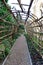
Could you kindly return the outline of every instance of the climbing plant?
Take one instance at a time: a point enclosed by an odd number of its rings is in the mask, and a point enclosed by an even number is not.
[[[4,5],[3,0],[0,0],[0,17],[2,20],[0,20],[0,26],[4,27],[4,28],[0,28],[0,31],[4,31],[5,30],[6,32],[2,32],[2,33],[0,33],[0,38],[10,33],[11,31],[10,32],[8,30],[11,30],[12,29],[11,24],[5,23],[5,22],[9,22],[13,24],[16,24],[16,21],[10,12],[8,11],[7,7]],[[3,38],[3,39],[0,45],[0,50],[3,51],[3,53],[0,53],[0,59],[4,59],[8,54],[13,44],[13,39],[11,40],[11,38],[10,37],[8,37],[5,39]],[[8,2],[8,0],[5,0],[6,4]],[[11,9],[11,7],[9,5],[8,6]],[[3,22],[2,20],[4,20]],[[4,21],[6,21],[4,22]],[[6,30],[7,30],[7,31]],[[15,40],[15,39],[14,40]]]
[[[21,33],[24,32],[24,25],[20,25],[18,26],[18,22],[15,19],[14,15],[11,13],[11,7],[7,4],[7,7],[5,6],[5,4],[3,3],[3,0],[0,0],[0,26],[2,26],[0,27],[0,41],[1,41],[0,50],[4,52],[0,54],[0,59],[4,59],[9,54],[9,52],[14,43],[18,37],[20,36]],[[8,2],[8,0],[5,0],[5,3],[7,3]],[[8,34],[11,33],[11,36]],[[7,33],[9,36],[7,36]],[[7,36],[7,39],[6,36]],[[6,31],[4,32],[4,31]],[[8,7],[8,8],[7,7]],[[16,17],[17,18],[17,17]],[[2,28],[1,28],[2,27]],[[12,34],[13,33],[13,34]]]

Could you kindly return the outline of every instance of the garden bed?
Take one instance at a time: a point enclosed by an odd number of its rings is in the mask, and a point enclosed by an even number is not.
[[[27,40],[28,48],[30,52],[31,57],[33,64],[34,65],[43,65],[43,60],[40,54],[39,55],[39,51],[38,53],[37,51],[33,45],[34,43],[33,44],[28,34],[25,34],[26,40]]]

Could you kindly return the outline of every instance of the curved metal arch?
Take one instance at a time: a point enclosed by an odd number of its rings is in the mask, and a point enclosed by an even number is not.
[[[32,22],[34,20],[30,17],[28,17],[31,19]]]
[[[32,16],[35,20],[32,19],[33,18],[29,17],[30,18],[33,20],[32,24],[31,22],[30,25],[34,24],[35,21],[36,24],[35,19],[36,21],[36,19],[31,15],[29,16]],[[37,24],[40,25],[38,21]]]
[[[31,14],[30,16],[32,16],[32,17],[28,17],[32,20],[29,21],[33,21],[34,18],[35,19]],[[30,25],[32,22],[29,24]],[[31,18],[33,17],[33,19]],[[34,23],[33,24],[34,26]]]
[[[28,16],[31,16],[31,18],[35,19],[31,14]]]
[[[17,22],[17,19],[13,13],[7,5],[8,4],[4,1],[6,0],[2,0],[2,1],[7,8],[7,9],[12,15]]]
[[[38,17],[32,13],[31,14],[38,19]]]
[[[28,15],[32,17],[27,17],[30,18],[33,20],[34,19],[35,19],[32,15]],[[33,17],[33,19],[31,18]]]
[[[32,23],[32,22],[28,24],[31,26],[30,24]],[[33,20],[30,20],[31,18],[29,20],[31,21]],[[34,23],[33,24],[34,26]]]

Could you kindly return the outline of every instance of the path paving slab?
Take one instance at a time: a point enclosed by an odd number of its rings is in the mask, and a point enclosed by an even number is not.
[[[16,41],[13,46],[8,56],[5,60],[2,65],[32,65],[31,56],[30,58],[30,53],[29,53],[27,44],[26,39],[22,34]]]

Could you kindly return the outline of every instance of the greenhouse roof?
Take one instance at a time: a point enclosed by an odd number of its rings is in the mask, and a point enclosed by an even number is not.
[[[11,9],[15,16],[18,14],[16,13],[20,13],[20,17],[21,16],[23,20],[27,21],[27,20],[29,16],[30,10],[32,6],[34,0],[9,0],[8,3],[11,7]]]

